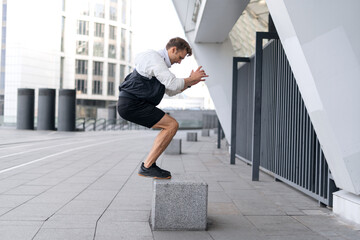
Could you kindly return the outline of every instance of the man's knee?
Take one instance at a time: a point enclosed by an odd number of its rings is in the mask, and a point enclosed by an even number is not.
[[[170,125],[170,129],[175,133],[176,133],[179,127],[179,123],[174,119],[173,118]]]

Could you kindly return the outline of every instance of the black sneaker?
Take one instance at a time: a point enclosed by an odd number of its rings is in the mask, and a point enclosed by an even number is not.
[[[162,169],[155,164],[157,163],[153,163],[151,167],[149,168],[154,168],[152,167],[159,169],[160,171],[170,175],[171,177],[171,173],[169,171]]]
[[[171,177],[171,176],[170,172],[166,171],[166,172],[161,170],[159,167],[152,165],[152,166],[148,168],[144,167],[144,163],[143,162],[139,170],[138,174],[139,176],[150,177],[157,179],[170,179]]]

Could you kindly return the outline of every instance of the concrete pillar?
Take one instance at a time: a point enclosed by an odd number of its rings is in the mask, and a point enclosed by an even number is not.
[[[38,107],[37,126],[37,130],[54,130],[55,128],[55,104],[56,90],[54,89],[41,88],[40,90],[39,88]]]
[[[18,90],[17,103],[17,129],[34,129],[34,109],[35,93],[34,89],[23,88],[19,88]]]
[[[59,96],[58,117],[58,130],[61,131],[75,131],[76,111],[76,93],[74,89],[60,89],[59,92]]]

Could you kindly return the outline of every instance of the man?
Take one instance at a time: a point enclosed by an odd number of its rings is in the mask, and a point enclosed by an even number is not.
[[[160,102],[165,92],[168,96],[173,96],[200,82],[205,80],[204,78],[209,76],[199,67],[196,71],[192,71],[188,78],[178,78],[168,70],[172,64],[179,63],[187,56],[192,56],[192,50],[189,45],[184,39],[177,37],[170,40],[167,44],[165,49],[158,51],[151,50],[138,54],[135,59],[135,70],[127,76],[119,88],[120,91],[118,105],[118,111],[120,116],[124,119],[149,128],[162,129],[155,140],[152,148],[146,159],[142,164],[138,173],[140,176],[151,177],[159,179],[167,179],[171,178],[171,173],[158,167],[155,162],[163,152],[171,141],[178,129],[178,122],[160,109],[156,107]]]

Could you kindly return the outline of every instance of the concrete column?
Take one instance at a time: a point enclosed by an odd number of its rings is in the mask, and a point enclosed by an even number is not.
[[[61,131],[75,131],[76,111],[76,93],[74,89],[63,89],[59,90],[59,96],[58,117],[58,130]]]
[[[17,129],[34,129],[34,109],[35,93],[34,89],[23,88],[19,88],[18,90],[17,105]]]
[[[39,91],[38,103],[37,130],[54,130],[55,128],[55,101],[56,93],[55,89],[40,88]]]

